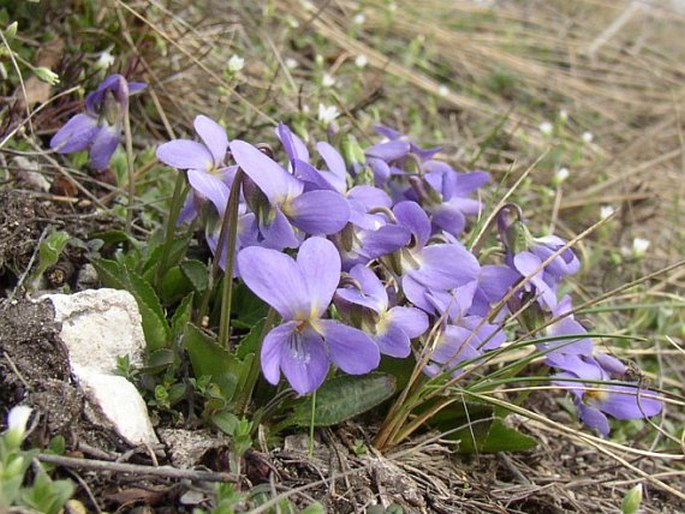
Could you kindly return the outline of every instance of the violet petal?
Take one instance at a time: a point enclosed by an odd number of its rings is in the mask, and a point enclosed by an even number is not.
[[[183,170],[191,169],[204,170],[208,170],[212,169],[214,164],[212,155],[205,145],[194,141],[182,139],[178,139],[167,142],[161,145],[157,148],[156,155],[159,160],[165,164],[172,167]]]
[[[214,167],[220,167],[225,158],[228,145],[228,138],[225,129],[209,117],[202,115],[198,115],[194,121],[194,127],[197,133],[201,138],[208,150],[211,154]]]
[[[362,331],[343,324],[335,320],[319,320],[321,331],[328,347],[331,359],[339,368],[347,373],[356,375],[367,373],[378,367],[380,360],[380,354],[378,346],[369,335]]]
[[[97,119],[87,114],[77,114],[70,119],[52,138],[50,142],[50,147],[58,153],[70,153],[86,149],[94,140],[98,134],[99,130]]]

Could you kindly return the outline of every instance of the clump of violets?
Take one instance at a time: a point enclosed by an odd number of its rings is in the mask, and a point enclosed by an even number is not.
[[[497,223],[504,258],[479,258],[459,239],[485,208],[478,193],[489,180],[488,173],[459,171],[439,158],[440,148],[420,148],[406,135],[386,127],[377,127],[384,140],[365,149],[352,142],[343,153],[326,141],[315,142],[316,153],[283,123],[275,129],[283,149],[283,160],[247,142],[229,139],[224,129],[207,116],[197,116],[194,127],[202,142],[184,139],[164,143],[157,151],[159,160],[184,172],[192,189],[182,222],[196,221],[200,207],[212,214],[205,219],[210,249],[216,251],[216,221],[224,216],[231,187],[238,187],[238,236],[236,244],[237,278],[280,315],[281,321],[264,336],[260,358],[263,375],[270,384],[278,384],[282,374],[294,390],[302,395],[317,390],[334,368],[349,374],[365,374],[377,368],[382,356],[417,359],[430,350],[423,372],[429,377],[446,376],[460,379],[466,367],[484,361],[489,354],[507,344],[507,334],[502,327],[510,314],[524,308],[526,329],[544,330],[550,341],[536,346],[543,360],[554,370],[553,382],[570,390],[582,421],[606,435],[609,417],[620,419],[648,417],[660,411],[662,401],[636,384],[620,382],[625,368],[620,361],[596,349],[580,323],[574,317],[569,297],[562,297],[558,287],[580,268],[580,261],[565,241],[554,235],[535,238],[531,234],[518,207],[509,204],[498,212]],[[245,173],[241,181],[234,181],[239,168]]]
[[[128,82],[121,74],[115,74],[106,78],[97,89],[86,96],[85,103],[85,112],[77,114],[70,119],[52,138],[49,146],[58,153],[70,153],[88,149],[91,161],[94,167],[99,170],[107,168],[120,140],[123,127],[125,114],[128,110],[129,102],[129,96],[145,88],[147,84],[139,82]]]

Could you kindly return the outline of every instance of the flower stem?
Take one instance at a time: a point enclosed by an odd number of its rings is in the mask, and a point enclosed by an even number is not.
[[[259,350],[266,335],[271,329],[278,317],[277,312],[272,308],[270,308],[264,322],[259,340],[259,345],[257,349],[256,354],[250,365],[246,380],[243,388],[239,391],[235,401],[236,407],[236,412],[245,412],[250,400],[260,372]]]
[[[316,407],[316,389],[312,393],[312,402],[310,423],[309,432],[308,457],[311,460],[313,456],[314,436],[315,419]]]
[[[233,262],[235,245],[235,241],[237,236],[237,211],[239,200],[238,194],[243,174],[242,170],[239,169],[236,174],[232,185],[227,206],[223,218],[212,266],[209,272],[208,286],[203,297],[202,302],[195,319],[200,324],[207,310],[215,278],[217,275],[224,249],[227,247],[227,238],[232,227],[235,226],[235,231],[233,239],[233,247],[229,246],[229,253],[227,254],[225,280],[231,283],[230,286],[232,289]],[[229,305],[228,316],[230,316],[230,311],[231,293],[226,291],[225,287],[230,287],[225,285],[222,295],[229,295],[228,301]],[[222,309],[220,326],[228,322],[224,318],[225,307],[222,304]],[[221,330],[220,329],[219,342],[223,341]],[[224,326],[224,330],[228,331],[228,326]]]
[[[232,184],[227,207],[227,213],[224,217],[224,222],[221,229],[221,233],[225,232],[225,225],[228,224],[228,239],[226,247],[226,263],[222,294],[221,312],[218,343],[229,349],[230,324],[230,320],[232,297],[233,276],[235,257],[235,250],[237,238],[238,219],[239,195],[243,173],[241,169],[238,169]],[[220,257],[220,253],[222,246],[217,246],[217,258],[214,262],[219,262]]]
[[[135,176],[133,164],[134,158],[132,143],[132,136],[128,101],[124,108],[124,131],[128,173],[128,203],[127,208],[126,231],[129,235],[131,232],[133,217],[133,207],[135,199]]]
[[[175,234],[177,221],[187,192],[185,189],[185,179],[183,174],[178,173],[175,184],[169,212],[169,217],[166,228],[164,244],[155,277],[155,283],[158,288],[166,270],[168,260]]]

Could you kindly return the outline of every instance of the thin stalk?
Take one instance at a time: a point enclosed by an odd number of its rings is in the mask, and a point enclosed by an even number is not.
[[[313,456],[314,436],[315,419],[316,399],[316,390],[314,390],[312,394],[312,400],[311,415],[309,431],[308,456],[309,459],[311,460]]]
[[[176,224],[186,195],[185,186],[185,176],[179,172],[176,179],[166,228],[164,245],[156,273],[155,282],[158,287],[166,269],[171,248],[175,235]]]
[[[128,101],[124,109],[124,131],[128,173],[128,199],[126,225],[126,232],[130,234],[133,221],[133,207],[135,199],[135,174],[133,164],[134,159],[132,143],[132,136]]]
[[[233,190],[241,184],[238,180],[242,180],[243,172],[239,168],[234,179],[229,196],[229,201],[222,220],[216,251],[209,273],[208,282],[208,286],[203,297],[202,302],[195,318],[197,322],[201,322],[207,310],[216,275],[217,276],[227,237],[230,227],[232,214],[231,203],[234,194]],[[237,231],[237,200],[236,203],[236,218],[235,223]],[[234,248],[230,253],[231,261],[231,267]],[[226,274],[232,281],[232,268],[231,275]],[[229,260],[227,257],[227,266]],[[236,196],[236,200],[240,197]]]
[[[257,355],[251,363],[244,386],[238,393],[236,400],[236,412],[245,412],[252,396],[253,391],[259,376],[260,370],[260,361]],[[266,335],[277,320],[278,314],[273,308],[270,308],[264,322],[259,340],[259,347],[257,353],[259,353],[259,349]]]
[[[239,169],[236,174],[232,184],[227,207],[227,213],[224,217],[224,224],[221,231],[224,232],[225,224],[228,223],[228,236],[225,273],[223,285],[219,334],[218,343],[229,349],[230,325],[230,320],[232,297],[234,264],[235,260],[235,248],[237,239],[239,196],[243,172]],[[219,262],[221,245],[217,249],[218,258],[214,261]]]

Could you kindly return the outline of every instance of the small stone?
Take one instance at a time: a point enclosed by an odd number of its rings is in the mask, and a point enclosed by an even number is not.
[[[165,429],[160,429],[159,434],[160,439],[168,448],[172,463],[175,467],[185,469],[191,469],[198,465],[206,452],[211,449],[226,447],[230,444],[229,440],[221,435],[217,435],[205,430]]]
[[[158,440],[150,421],[145,403],[134,385],[123,377],[115,374],[118,357],[128,355],[131,366],[142,367],[145,344],[141,318],[136,301],[131,294],[125,291],[109,289],[83,291],[72,295],[56,294],[46,295],[53,305],[55,312],[55,321],[61,323],[60,337],[68,350],[71,373],[95,409],[102,413],[126,442],[131,445],[145,444],[151,446],[158,444]]]

